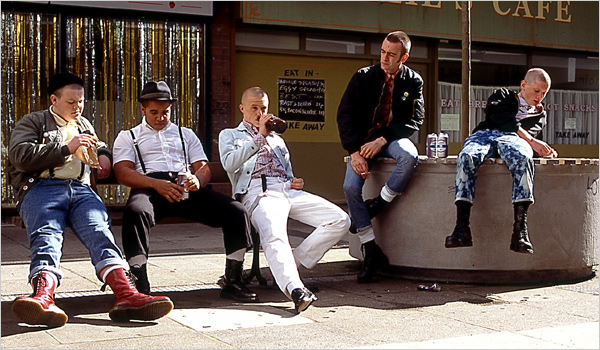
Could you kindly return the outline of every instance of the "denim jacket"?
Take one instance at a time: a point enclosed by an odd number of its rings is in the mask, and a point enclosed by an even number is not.
[[[254,142],[253,137],[241,122],[236,128],[225,129],[220,132],[219,137],[219,150],[221,162],[228,175],[233,187],[233,195],[247,193],[258,155],[259,148]],[[275,133],[271,133],[266,137],[267,143],[271,146],[287,173],[288,179],[292,179],[293,175],[289,152],[283,139]]]

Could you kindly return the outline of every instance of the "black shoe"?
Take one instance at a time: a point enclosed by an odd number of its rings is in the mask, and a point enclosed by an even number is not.
[[[445,244],[445,248],[465,247],[469,247],[473,245],[472,238],[469,226],[462,226],[456,225],[452,234],[452,235],[446,237]]]
[[[230,299],[242,302],[259,302],[257,294],[251,291],[241,282],[236,282],[234,283],[225,283],[222,287],[220,294],[220,298]]]
[[[373,218],[381,212],[389,203],[390,202],[385,201],[380,195],[376,197],[365,201],[365,204],[367,208],[370,218]]]
[[[143,264],[141,267],[130,267],[130,271],[134,277],[136,289],[143,294],[150,295],[150,284],[148,279],[147,270],[147,264]]]
[[[230,259],[226,259],[226,265],[225,274],[222,279],[220,297],[222,298],[231,299],[242,302],[258,302],[258,295],[248,289],[242,281],[242,275],[243,261],[238,261]]]
[[[317,300],[317,298],[311,291],[306,288],[297,288],[292,291],[291,296],[294,303],[296,312],[299,313],[307,309],[311,305],[313,301]]]
[[[378,269],[385,267],[389,265],[389,261],[379,246],[372,240],[362,245],[364,260],[363,266],[361,270],[357,276],[357,283],[367,283],[372,281]]]

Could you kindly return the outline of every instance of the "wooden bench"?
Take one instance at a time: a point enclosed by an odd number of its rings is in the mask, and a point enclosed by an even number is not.
[[[456,209],[454,203],[454,185],[456,170],[456,156],[445,158],[429,158],[420,155],[418,165],[404,193],[373,220],[376,240],[390,260],[390,268],[384,272],[404,278],[445,282],[515,284],[556,282],[583,279],[593,275],[593,267],[599,263],[599,159],[535,159],[534,202],[528,213],[528,230],[534,249],[534,255],[515,253],[509,249],[513,223],[513,207],[511,203],[512,177],[501,159],[488,159],[478,172],[475,199],[471,214],[471,229],[473,236],[473,247],[448,249],[444,245],[445,237],[451,234],[456,220]],[[372,168],[370,179],[366,181],[363,191],[364,199],[375,197],[395,167],[395,160],[380,158]],[[357,235],[350,235],[350,255],[362,259]]]

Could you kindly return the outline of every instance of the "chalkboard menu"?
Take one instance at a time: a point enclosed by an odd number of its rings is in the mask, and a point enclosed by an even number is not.
[[[324,122],[325,118],[325,80],[303,79],[296,79],[278,78],[279,105],[279,117],[285,120],[312,122]]]

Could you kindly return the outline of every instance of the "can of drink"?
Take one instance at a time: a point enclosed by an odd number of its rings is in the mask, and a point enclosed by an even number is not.
[[[426,142],[426,153],[427,157],[432,158],[433,158],[437,157],[437,153],[436,149],[437,145],[437,135],[434,133],[432,133],[427,135]]]
[[[177,176],[177,184],[183,187],[184,187],[184,185],[188,175],[188,173],[183,172],[179,172]],[[186,189],[183,194],[184,200],[189,198],[189,193]]]
[[[449,137],[447,133],[442,132],[438,135],[437,142],[437,157],[440,158],[446,158],[448,155],[448,141]]]

